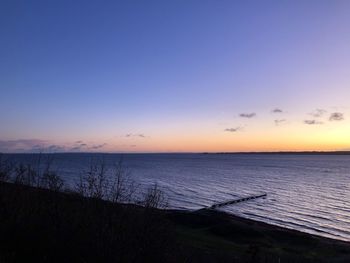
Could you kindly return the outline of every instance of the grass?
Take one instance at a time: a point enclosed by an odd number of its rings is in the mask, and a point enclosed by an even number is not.
[[[315,236],[262,223],[229,215],[221,212],[209,211],[202,211],[195,213],[189,213],[177,211],[169,216],[177,225],[177,233],[178,239],[196,249],[212,255],[225,254],[246,262],[350,262],[350,244],[348,243]]]
[[[0,182],[0,262],[20,262],[25,261],[48,262],[210,262],[350,262],[350,244],[343,242],[314,236],[228,215],[224,213],[212,211],[188,212],[158,209],[128,204],[120,204],[100,199],[84,197],[73,193],[65,193],[22,185]]]

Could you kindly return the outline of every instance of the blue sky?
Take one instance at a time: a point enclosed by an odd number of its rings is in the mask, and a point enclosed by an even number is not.
[[[350,147],[350,142],[345,136],[350,130],[347,118],[349,112],[350,86],[350,28],[350,1],[15,1],[0,2],[0,92],[0,151],[28,151],[41,147],[57,146],[65,150],[78,149],[75,142],[82,141],[82,151],[180,151],[341,149]],[[318,109],[324,110],[323,120],[317,120],[310,114]],[[343,114],[339,120],[329,121],[332,113]],[[278,116],[270,112],[277,107],[284,111]],[[243,114],[256,113],[252,118],[239,117]],[[287,139],[291,143],[283,144]],[[262,137],[271,139],[264,141]]]

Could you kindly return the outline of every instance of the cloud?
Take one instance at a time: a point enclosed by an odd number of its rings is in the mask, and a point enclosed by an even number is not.
[[[19,139],[17,140],[0,140],[0,152],[36,153],[37,152],[49,153],[56,152],[77,152],[91,150],[95,150],[103,148],[107,143],[99,144],[92,144],[90,145],[80,140],[70,144],[64,145],[52,144],[52,142],[44,140],[32,139]]]
[[[329,118],[329,121],[339,121],[344,120],[344,114],[339,112],[334,112],[333,114],[332,112]]]
[[[304,124],[311,125],[320,125],[324,123],[316,120],[304,120]]]
[[[286,122],[286,119],[278,119],[274,120],[275,125],[278,126]]]
[[[67,149],[63,146],[57,145],[51,145],[47,147],[43,150],[46,152],[62,152],[66,150]]]
[[[129,133],[124,136],[128,138],[132,137],[147,138],[147,136],[141,133],[137,134]]]
[[[238,127],[234,128],[227,128],[223,131],[228,132],[237,132],[242,130],[242,128],[241,127]]]
[[[34,148],[39,149],[45,147],[47,141],[43,140],[33,139],[20,139],[16,140],[0,140],[0,151],[7,152],[24,152],[32,150]]]
[[[252,118],[256,116],[256,113],[242,113],[238,115],[241,117],[244,118]]]
[[[283,111],[283,110],[279,108],[276,108],[271,111],[273,113],[282,113]]]
[[[36,153],[47,152],[54,152],[58,150],[58,146],[56,145],[45,146],[43,145],[35,145],[30,149],[25,149],[19,150],[21,149],[16,149],[15,152],[32,152]]]
[[[88,147],[88,145],[82,141],[80,140],[79,140],[75,142],[75,146],[72,147],[68,150],[70,151],[74,151],[74,152],[78,151],[82,151],[83,149]]]
[[[107,145],[106,143],[100,144],[90,145],[83,143],[80,144],[75,146],[69,149],[69,151],[78,152],[82,151],[95,150],[100,149]]]
[[[81,147],[77,146],[75,147],[73,147],[68,150],[71,151],[75,151],[73,152],[77,151],[81,151]]]
[[[315,118],[319,118],[323,116],[327,111],[323,109],[317,109],[315,110],[309,114]]]
[[[89,148],[93,149],[98,149],[102,148],[108,144],[104,143],[102,144],[94,145]]]

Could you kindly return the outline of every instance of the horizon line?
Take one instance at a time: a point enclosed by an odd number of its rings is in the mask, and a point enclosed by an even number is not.
[[[81,152],[68,151],[56,152],[0,152],[0,156],[2,154],[350,154],[350,150],[339,150],[323,151],[315,150],[313,151],[222,151],[208,152],[204,151],[196,152],[181,152],[183,151],[177,152],[178,151],[172,152],[141,152],[143,151],[137,152]]]

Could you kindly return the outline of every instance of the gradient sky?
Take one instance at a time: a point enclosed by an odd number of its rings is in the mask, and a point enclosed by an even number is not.
[[[350,147],[350,1],[223,1],[189,1],[70,1],[32,1],[2,0],[0,7],[0,152],[58,151],[155,152],[318,150],[344,150]]]

